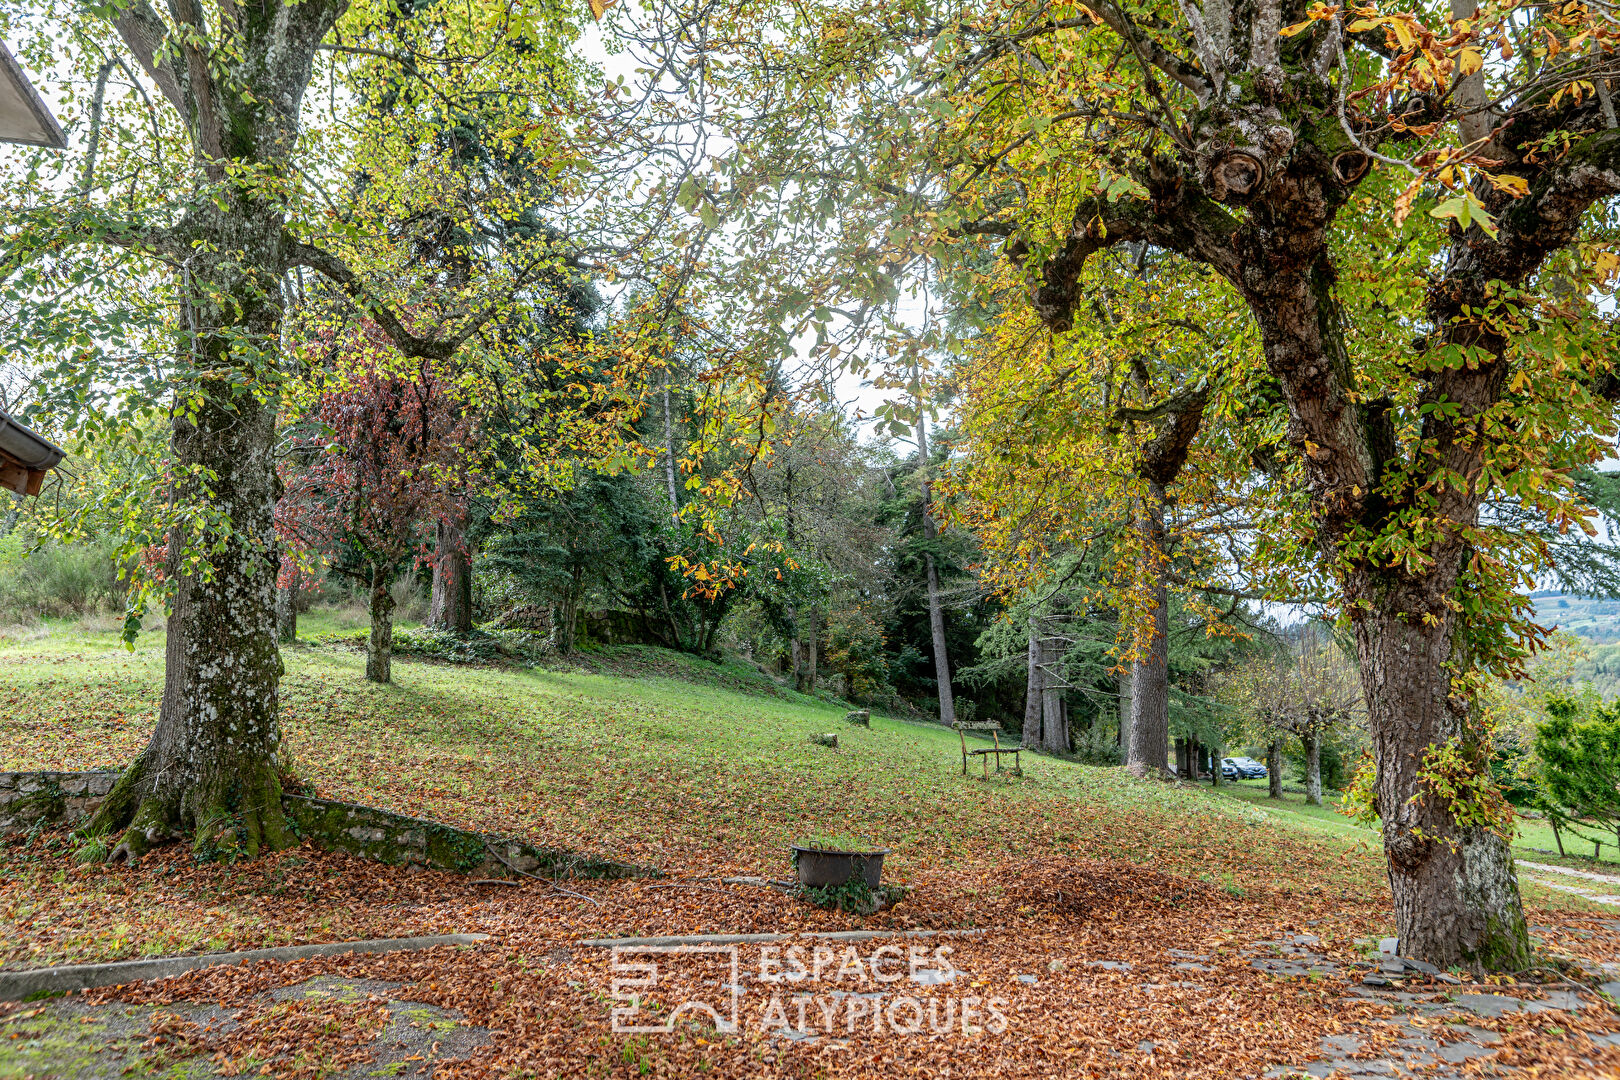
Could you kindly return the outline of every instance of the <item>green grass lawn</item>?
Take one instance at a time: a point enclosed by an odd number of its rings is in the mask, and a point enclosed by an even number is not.
[[[322,793],[608,854],[723,861],[747,873],[770,870],[792,839],[816,831],[865,834],[897,851],[897,862],[949,863],[972,852],[1029,852],[1056,847],[1209,871],[1209,842],[1236,854],[1262,846],[1311,844],[1369,854],[1377,836],[1336,812],[1337,797],[1310,808],[1299,794],[1270,801],[1264,781],[1172,786],[1135,783],[1118,771],[1027,755],[1024,778],[962,776],[957,735],[933,725],[875,716],[871,731],[842,724],[843,705],[794,694],[740,665],[720,666],[654,649],[624,648],[586,655],[566,670],[458,666],[397,658],[392,686],[365,683],[362,656],[351,644],[319,639],[357,630],[355,612],[314,611],[300,618],[301,644],[284,651],[287,673],[281,687],[286,756],[294,772]],[[164,634],[144,632],[130,652],[112,631],[62,624],[0,640],[0,769],[119,767],[145,745],[161,697]],[[1542,823],[1525,821],[1515,848],[1526,857],[1543,858],[1553,839]],[[838,750],[812,745],[810,735],[833,729],[842,735]],[[1238,858],[1224,871],[1244,878],[1253,858]],[[1370,857],[1357,878],[1374,877]]]
[[[1286,791],[1280,800],[1270,799],[1266,780],[1244,780],[1233,783],[1224,783],[1217,789],[1204,784],[1205,790],[1216,796],[1239,801],[1291,821],[1297,827],[1304,830],[1345,835],[1376,835],[1376,827],[1360,826],[1339,811],[1340,793],[1325,792],[1322,806],[1307,805],[1303,793]],[[1516,857],[1539,863],[1609,873],[1620,870],[1620,860],[1616,860],[1613,846],[1605,843],[1599,860],[1577,853],[1588,845],[1566,833],[1564,839],[1566,857],[1558,856],[1552,829],[1541,820],[1518,817],[1512,848]],[[1546,893],[1532,885],[1528,892]]]
[[[871,835],[906,861],[950,862],[972,851],[1021,852],[1067,845],[1117,857],[1150,857],[1204,868],[1208,856],[1198,835],[1165,828],[1168,816],[1233,833],[1276,831],[1258,816],[1190,790],[1133,783],[1116,771],[1028,757],[1023,779],[962,777],[958,736],[940,727],[876,717],[871,731],[842,724],[844,706],[793,694],[740,667],[721,667],[654,650],[617,649],[564,670],[452,666],[399,659],[389,687],[364,682],[361,654],[349,646],[316,644],[285,650],[286,673],[281,688],[286,755],[296,773],[326,794],[583,848],[653,859],[720,859],[739,871],[779,870],[784,846],[800,835],[820,830]],[[161,693],[162,634],[144,634],[132,653],[107,632],[22,641],[0,648],[6,671],[0,687],[0,768],[116,767],[139,752],[154,721]],[[811,734],[838,729],[843,743],[835,751],[811,744]]]
[[[281,695],[285,762],[295,776],[322,795],[660,867],[677,875],[786,875],[788,845],[818,832],[864,837],[892,851],[884,873],[903,883],[976,875],[997,893],[1020,860],[1108,858],[1215,884],[1235,896],[1275,889],[1383,906],[1388,894],[1376,836],[1325,810],[1265,803],[1263,789],[1136,782],[1121,771],[1026,755],[1023,777],[962,775],[958,736],[936,726],[875,715],[870,730],[842,723],[845,705],[794,694],[741,665],[721,666],[655,649],[621,648],[590,654],[560,667],[464,666],[396,657],[392,686],[364,682],[362,653],[349,641],[316,637],[355,629],[337,617],[303,617],[300,630],[315,639],[286,649]],[[0,769],[118,767],[135,757],[150,736],[162,695],[163,634],[147,633],[128,651],[113,631],[74,627],[0,642]],[[205,920],[197,926],[164,930],[210,941],[279,932]],[[836,750],[813,744],[811,735],[830,730],[841,736]],[[96,956],[136,947],[114,942]]]

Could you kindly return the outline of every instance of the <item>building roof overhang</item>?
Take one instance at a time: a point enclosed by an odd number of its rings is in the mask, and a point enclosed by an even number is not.
[[[68,145],[62,129],[9,50],[0,42],[0,141],[63,149]]]

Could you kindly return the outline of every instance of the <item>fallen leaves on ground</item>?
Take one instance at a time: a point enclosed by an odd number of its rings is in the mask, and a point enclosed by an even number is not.
[[[418,874],[317,855],[312,867],[334,859],[348,876],[369,878],[368,915],[439,892],[438,910],[459,912],[457,930],[492,934],[482,946],[208,969],[161,982],[104,991],[100,999],[130,1002],[210,1001],[240,1012],[237,1029],[209,1038],[199,1049],[226,1061],[269,1061],[271,1076],[306,1077],[312,1060],[355,1062],[376,1022],[375,1005],[311,1005],[302,1011],[252,1000],[256,994],[328,973],[403,982],[393,996],[455,1010],[493,1032],[493,1043],[463,1062],[441,1066],[435,1076],[679,1076],[760,1077],[974,1076],[1219,1077],[1259,1075],[1268,1065],[1309,1061],[1323,1035],[1372,1031],[1391,1008],[1383,1002],[1348,997],[1344,977],[1279,979],[1252,968],[1246,946],[1300,932],[1322,938],[1315,950],[1348,965],[1361,955],[1355,939],[1377,933],[1385,917],[1380,905],[1361,901],[1321,902],[1271,889],[1239,899],[1214,886],[1115,861],[1052,858],[923,872],[914,893],[894,910],[865,918],[815,910],[773,889],[708,882],[570,882],[595,904],[532,881],[482,897],[450,875]],[[818,1044],[793,1044],[773,1037],[757,1023],[769,1000],[755,983],[743,1001],[744,1032],[733,1037],[695,1023],[668,1035],[615,1035],[611,1030],[613,955],[580,939],[608,935],[687,933],[701,926],[739,931],[903,927],[960,928],[984,927],[985,935],[926,939],[929,951],[946,942],[957,982],[906,990],[926,1003],[965,994],[1005,998],[1005,1032],[875,1032],[863,1023]],[[1585,1068],[1620,1069],[1620,1050],[1592,1045],[1582,1036],[1607,1018],[1590,1011],[1477,1022],[1504,1035],[1502,1058],[1531,1075],[1565,1075],[1546,1069],[1579,1053]],[[1177,969],[1170,948],[1206,956],[1210,973]],[[853,976],[834,985],[855,992],[882,989]],[[759,945],[742,951],[743,970],[758,970]],[[1129,963],[1129,970],[1087,966],[1099,960]],[[706,991],[677,981],[671,993]]]
[[[359,1054],[374,1012],[260,1003],[255,993],[329,972],[404,982],[397,997],[452,1008],[494,1033],[494,1044],[435,1076],[1236,1076],[1312,1059],[1322,1035],[1366,1029],[1389,1006],[1348,996],[1343,977],[1282,979],[1254,969],[1244,946],[1306,931],[1322,938],[1315,950],[1346,963],[1362,955],[1355,941],[1391,933],[1381,860],[1366,839],[1299,832],[1260,812],[1180,787],[1138,783],[1111,771],[1034,758],[1022,779],[962,777],[956,738],[936,728],[878,720],[872,730],[845,727],[838,751],[811,746],[805,733],[838,726],[832,707],[652,678],[397,664],[397,687],[362,684],[356,659],[336,649],[291,651],[284,688],[285,744],[301,776],[322,794],[665,868],[670,880],[483,886],[456,875],[389,868],[306,847],[237,865],[196,864],[182,846],[158,849],[138,867],[73,867],[70,842],[59,834],[0,849],[0,963],[5,966],[427,933],[486,932],[492,940],[478,947],[213,969],[102,994],[125,1001],[215,1000],[242,1013],[231,1031],[160,1035],[227,1063],[270,1059],[270,1075],[304,1076],[320,1058]],[[578,944],[585,937],[853,929],[985,929],[949,942],[968,985],[917,989],[932,1001],[953,991],[1007,999],[1004,1034],[845,1032],[840,1040],[794,1045],[753,1028],[734,1036],[689,1025],[670,1035],[614,1035],[611,954]],[[144,743],[154,721],[162,659],[140,651],[132,656],[40,657],[0,693],[0,767],[81,767],[127,761]],[[913,888],[897,907],[866,918],[815,909],[775,889],[721,883],[724,875],[786,875],[786,844],[810,831],[857,832],[892,849],[884,874]],[[1551,1076],[1572,1052],[1609,1069],[1620,1051],[1593,1047],[1580,1035],[1600,1019],[1592,1009],[1573,1018],[1517,1017],[1502,1030],[1504,1059]],[[1599,958],[1614,959],[1619,941],[1554,908],[1531,916]],[[1210,973],[1174,968],[1170,948],[1209,957]],[[1130,971],[1088,966],[1088,961],[1129,962]]]

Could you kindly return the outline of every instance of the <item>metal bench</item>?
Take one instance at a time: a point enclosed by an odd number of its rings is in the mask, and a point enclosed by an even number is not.
[[[968,772],[968,759],[973,756],[980,756],[983,763],[984,778],[988,779],[988,761],[991,756],[995,756],[997,772],[1002,772],[1002,755],[1011,755],[1014,759],[1012,770],[1013,775],[1021,776],[1021,747],[1003,748],[999,747],[999,733],[1001,726],[999,722],[954,722],[951,727],[958,732],[961,744],[963,776]],[[990,731],[993,744],[992,748],[969,749],[966,745],[964,733],[968,731]]]

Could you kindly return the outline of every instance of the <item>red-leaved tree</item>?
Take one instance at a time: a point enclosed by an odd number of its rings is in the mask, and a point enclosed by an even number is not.
[[[289,548],[330,557],[333,567],[361,582],[369,591],[370,628],[366,667],[366,679],[383,683],[391,680],[393,582],[403,568],[430,557],[435,529],[444,521],[459,526],[470,472],[476,463],[477,427],[450,373],[440,361],[402,357],[374,324],[340,331],[336,339],[313,342],[331,355],[305,413],[290,425],[290,451],[281,468],[284,491],[276,512],[276,528]]]

